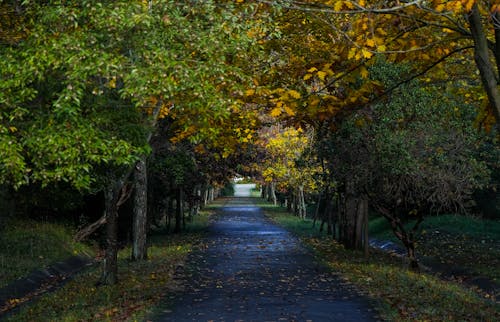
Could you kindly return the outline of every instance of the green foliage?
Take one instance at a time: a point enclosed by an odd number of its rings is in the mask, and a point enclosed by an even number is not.
[[[194,4],[164,0],[156,2],[102,1],[64,2],[51,5],[35,1],[24,1],[19,7],[27,33],[18,43],[0,46],[0,168],[0,183],[17,187],[37,181],[44,185],[60,181],[66,182],[81,190],[90,189],[93,184],[103,184],[98,176],[107,176],[109,171],[99,172],[104,164],[109,169],[131,164],[144,150],[146,135],[159,110],[175,119],[179,130],[197,128],[197,132],[191,131],[190,139],[195,140],[216,136],[219,130],[212,128],[212,120],[227,119],[232,101],[227,93],[236,90],[246,76],[239,68],[227,63],[230,56],[235,61],[243,56],[254,41],[244,33],[249,27],[248,22],[232,5],[205,1]]]
[[[74,231],[60,224],[44,223],[27,220],[10,220],[5,226],[0,235],[0,243],[2,246],[0,250],[0,287],[4,286],[16,279],[22,277],[32,271],[75,255],[92,255],[93,251],[90,247],[83,244],[74,242],[73,237]]]
[[[222,189],[221,190],[221,195],[224,196],[234,196],[235,189],[234,188],[234,184],[232,183],[226,183]]]
[[[462,103],[445,91],[439,92],[440,88],[427,87],[415,80],[400,86],[397,90],[392,91],[387,100],[375,104],[369,111],[362,111],[345,120],[342,124],[338,133],[333,139],[333,173],[342,181],[346,179],[353,180],[359,191],[367,190],[372,204],[381,205],[389,209],[398,207],[404,211],[422,211],[461,210],[467,206],[473,189],[480,187],[487,183],[489,173],[484,162],[478,156],[478,145],[481,141],[481,135],[472,127],[474,107]],[[395,79],[395,75],[404,75],[405,68],[381,62],[371,68],[374,79],[384,82],[389,89]]]
[[[187,184],[194,180],[194,176],[196,175],[196,170],[197,166],[193,155],[184,149],[175,149],[169,153],[162,159],[157,164],[157,165],[167,181],[171,182],[175,186],[182,186]]]

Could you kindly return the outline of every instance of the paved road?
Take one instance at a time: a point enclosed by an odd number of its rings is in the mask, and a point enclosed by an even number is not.
[[[252,205],[251,198],[234,198],[229,200],[211,227],[211,233],[207,240],[208,248],[204,251],[193,255],[190,259],[192,266],[196,268],[192,276],[188,278],[188,285],[184,293],[177,298],[173,311],[157,318],[158,321],[315,321],[376,321],[375,314],[367,300],[356,293],[335,276],[313,261],[313,257],[300,243],[297,239],[283,229],[271,223],[265,218],[261,209]]]

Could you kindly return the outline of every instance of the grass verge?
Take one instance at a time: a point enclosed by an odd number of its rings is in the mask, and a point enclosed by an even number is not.
[[[82,255],[93,256],[94,252],[93,248],[82,243],[78,243],[73,241],[74,230],[59,224],[38,222],[31,220],[18,220],[9,221],[0,234],[0,271],[0,288],[5,286],[11,282],[28,274],[33,270],[48,266],[53,263],[75,255]]]
[[[422,224],[417,242],[417,255],[423,258],[428,258],[438,262],[442,265],[452,265],[464,268],[473,274],[485,276],[494,281],[500,282],[500,221],[478,219],[472,216],[456,215],[427,216]],[[399,242],[394,236],[388,222],[383,218],[379,217],[370,220],[370,233],[374,238]],[[413,224],[409,221],[408,225]]]
[[[167,293],[177,291],[182,285],[172,279],[176,268],[184,263],[188,255],[200,240],[204,233],[207,226],[214,207],[204,210],[189,224],[185,233],[176,235],[154,234],[149,238],[148,261],[129,261],[131,248],[125,248],[119,252],[119,284],[112,286],[94,286],[101,273],[100,267],[93,267],[78,275],[61,288],[49,294],[44,295],[33,303],[24,307],[17,313],[8,317],[5,321],[139,321],[149,314],[151,310]]]
[[[361,291],[378,300],[377,308],[384,319],[391,321],[496,321],[500,320],[500,305],[484,299],[479,295],[457,283],[444,281],[430,274],[416,274],[407,270],[400,260],[381,252],[373,251],[368,258],[359,252],[347,251],[338,243],[320,233],[316,228],[312,228],[312,222],[308,220],[304,221],[294,216],[287,214],[284,209],[266,204],[259,203],[270,218],[295,234],[316,253],[319,258],[334,271],[341,273],[344,278],[353,284]]]

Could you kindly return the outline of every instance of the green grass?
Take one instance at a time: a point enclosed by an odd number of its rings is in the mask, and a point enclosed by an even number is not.
[[[74,255],[86,255],[91,256],[95,253],[92,248],[82,243],[77,243],[72,240],[74,233],[72,229],[59,224],[38,222],[30,220],[18,220],[11,221],[6,224],[5,229],[0,232],[0,260],[0,287],[4,287],[12,281],[28,274],[35,269],[41,268]]]
[[[447,265],[453,265],[465,268],[473,274],[482,275],[500,282],[500,221],[484,220],[475,217],[458,215],[427,216],[421,225],[420,234],[417,240],[417,254],[426,261],[438,262]],[[381,217],[370,220],[370,235],[378,239],[398,241],[394,236],[388,222]],[[412,225],[411,221],[408,226]]]
[[[201,239],[208,223],[214,205],[200,212],[188,226],[188,231],[182,234],[169,235],[154,233],[149,240],[148,260],[134,262],[129,260],[131,251],[129,247],[119,251],[119,283],[114,286],[104,286],[96,287],[95,284],[99,279],[101,268],[97,266],[91,268],[80,274],[61,288],[49,294],[43,296],[35,302],[22,308],[18,313],[9,317],[7,321],[142,321],[166,294],[179,290],[179,283],[172,280],[176,267],[184,263],[188,254],[194,249]]]
[[[253,188],[250,192],[251,195],[249,196],[256,198],[260,198],[261,196],[261,192],[259,188]]]
[[[284,209],[264,203],[263,208],[269,217],[301,238],[308,246],[312,248],[320,259],[334,271],[341,273],[347,282],[352,284],[375,300],[379,312],[384,319],[391,321],[495,321],[500,320],[500,305],[485,299],[479,294],[457,283],[444,281],[430,274],[417,274],[408,270],[401,260],[379,251],[373,251],[368,258],[359,252],[346,250],[339,244],[332,239],[318,233],[312,227],[311,222],[304,221],[292,215],[286,214]]]
[[[421,231],[425,232],[431,230],[436,230],[457,235],[467,235],[468,237],[480,240],[493,240],[500,241],[500,221],[481,219],[472,216],[460,215],[451,215],[430,216],[426,217],[421,225]],[[396,239],[393,234],[390,225],[386,219],[382,217],[376,217],[371,219],[369,225],[371,235],[375,237],[395,240]],[[415,221],[411,221],[407,225],[409,228]]]

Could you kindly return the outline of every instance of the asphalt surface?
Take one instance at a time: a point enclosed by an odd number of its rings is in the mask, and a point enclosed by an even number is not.
[[[264,215],[262,210],[254,205],[251,198],[231,198],[221,211],[211,226],[210,233],[206,240],[206,249],[195,253],[190,257],[185,274],[186,286],[182,294],[175,295],[174,309],[156,317],[155,321],[311,321],[377,321],[376,314],[370,304],[370,300],[359,294],[339,277],[314,261],[313,255],[301,244],[299,240],[283,229],[270,222]]]

